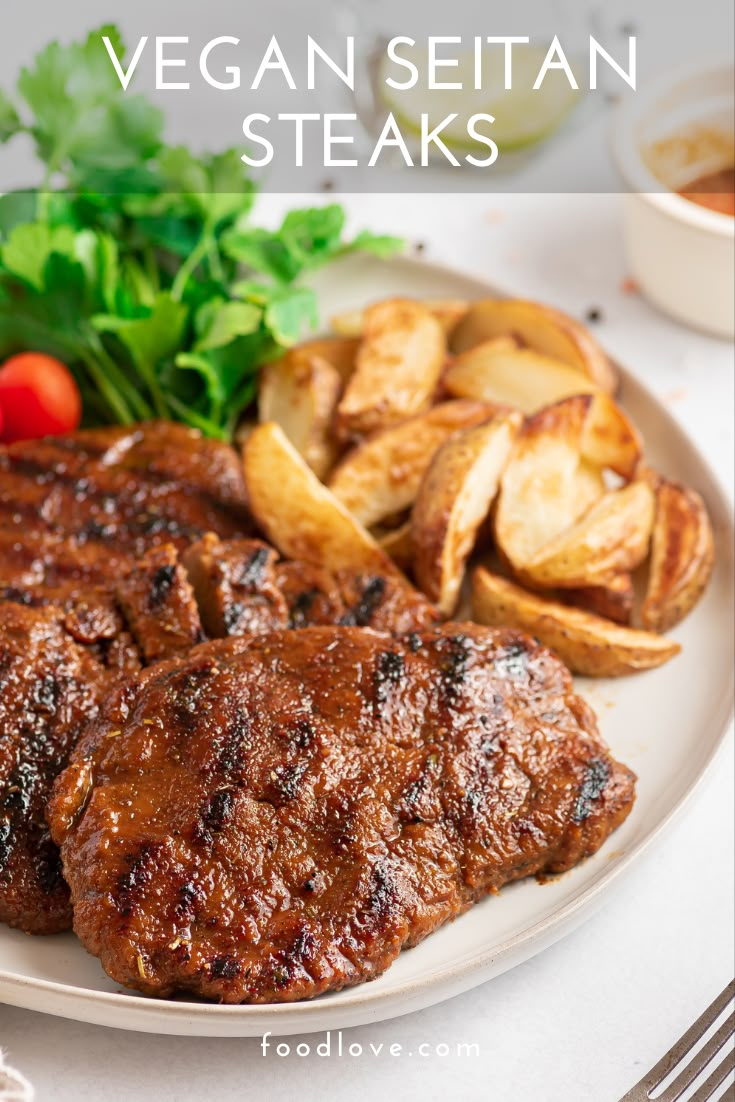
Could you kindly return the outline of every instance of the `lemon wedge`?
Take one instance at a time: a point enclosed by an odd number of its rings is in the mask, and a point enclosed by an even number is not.
[[[533,46],[515,45],[512,58],[512,88],[505,90],[503,53],[496,48],[483,53],[482,90],[474,89],[474,52],[467,50],[457,56],[458,66],[439,70],[439,79],[447,83],[461,83],[462,90],[428,89],[428,61],[425,47],[402,47],[400,57],[416,65],[420,77],[414,87],[405,91],[396,90],[386,83],[388,76],[398,81],[407,77],[407,70],[384,56],[378,69],[379,96],[393,114],[402,129],[417,135],[421,133],[421,115],[427,114],[433,127],[449,114],[456,113],[458,117],[440,132],[447,147],[462,150],[477,148],[467,131],[467,122],[475,113],[491,114],[496,120],[485,132],[504,150],[518,149],[533,144],[548,136],[560,126],[583,93],[572,88],[565,73],[560,70],[548,70],[540,89],[534,92],[533,87],[546,56],[546,50]]]

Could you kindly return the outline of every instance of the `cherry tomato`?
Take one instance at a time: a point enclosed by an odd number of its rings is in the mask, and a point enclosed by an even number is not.
[[[2,416],[1,439],[6,442],[35,438],[72,431],[78,427],[81,419],[81,398],[76,382],[66,366],[55,358],[36,352],[27,352],[10,357],[0,369],[0,412]]]

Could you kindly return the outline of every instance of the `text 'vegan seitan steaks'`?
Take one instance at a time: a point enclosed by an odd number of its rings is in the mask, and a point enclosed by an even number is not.
[[[52,932],[70,926],[71,912],[57,854],[45,828],[44,809],[50,786],[81,729],[113,684],[140,667],[140,652],[118,608],[113,590],[149,550],[159,547],[170,556],[211,530],[226,538],[251,531],[241,467],[235,451],[178,424],[154,423],[126,428],[99,429],[0,448],[0,920],[33,932]],[[159,563],[158,590],[164,592],[170,563]],[[149,629],[141,649],[154,643]]]
[[[157,996],[181,990],[230,1002],[300,1000],[374,978],[402,951],[507,881],[537,873],[563,871],[596,850],[631,810],[635,778],[613,760],[600,737],[591,710],[573,691],[569,673],[551,653],[515,631],[448,624],[397,638],[355,628],[311,628],[202,644],[185,657],[152,667],[122,689],[83,736],[56,785],[48,810],[53,837],[61,845],[64,873],[73,894],[75,932],[116,981]]]

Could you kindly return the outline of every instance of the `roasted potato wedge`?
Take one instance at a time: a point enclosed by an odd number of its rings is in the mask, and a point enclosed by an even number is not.
[[[635,477],[642,463],[643,452],[642,441],[636,429],[617,404],[606,394],[599,392],[590,400],[581,439],[581,451],[588,461],[600,467],[612,470],[628,481]]]
[[[467,313],[469,309],[469,304],[466,300],[456,299],[430,299],[423,300],[423,304],[439,321],[447,337],[451,335],[458,324]],[[365,317],[365,312],[362,308],[342,313],[331,318],[330,323],[333,332],[343,337],[361,337],[364,331]]]
[[[255,416],[249,416],[242,419],[235,430],[234,437],[234,443],[238,449],[241,449],[252,431],[256,428],[259,423]]]
[[[329,363],[338,373],[344,385],[354,371],[360,340],[355,338],[325,337],[311,340],[297,346],[297,351],[303,355],[316,356]]]
[[[601,584],[593,586],[567,589],[563,591],[564,599],[575,606],[622,625],[629,625],[632,621],[635,597],[633,581],[631,573],[621,573],[611,577]]]
[[[466,315],[470,307],[469,301],[460,299],[431,299],[423,301],[425,305],[441,324],[447,338],[449,340],[459,324]]]
[[[656,489],[656,511],[651,545],[652,551],[648,586],[641,613],[643,625],[650,630],[664,632],[683,619],[700,599],[709,581],[714,560],[714,539],[707,511],[702,498],[695,491],[661,478]]]
[[[456,400],[439,404],[426,412],[374,434],[348,452],[332,473],[328,483],[332,492],[365,527],[372,527],[392,515],[410,507],[414,501],[423,475],[437,449],[453,432],[492,418],[495,409],[487,404],[463,400]]]
[[[299,347],[291,350],[279,359],[265,365],[261,373],[258,394],[258,410],[260,423],[276,422],[299,453],[321,480],[331,468],[338,453],[338,446],[332,432],[332,418],[342,390],[342,380],[338,371],[327,359],[305,347]]]
[[[659,666],[680,653],[680,645],[657,634],[619,626],[585,611],[532,594],[479,566],[472,575],[472,617],[480,623],[492,626],[511,626],[530,633],[559,655],[573,672],[593,677],[615,677]]]
[[[401,421],[428,408],[437,386],[446,356],[446,340],[441,325],[425,306],[409,300],[392,299],[370,306],[365,313],[364,336],[359,348],[354,372],[348,381],[337,411],[336,429],[343,439],[359,437]]]
[[[383,531],[374,534],[381,549],[388,554],[400,569],[406,571],[411,570],[413,563],[413,545],[411,535],[411,523],[409,519],[397,528]]]
[[[338,337],[349,338],[359,338],[362,336],[364,324],[364,310],[357,308],[353,310],[343,312],[330,318],[330,326],[332,330]]]
[[[331,570],[348,569],[402,577],[391,559],[360,524],[316,477],[276,423],[270,422],[258,426],[248,437],[243,450],[243,465],[249,505],[255,519],[270,541],[284,556],[316,564]]]
[[[519,434],[513,454],[503,473],[495,520],[495,537],[499,552],[514,572],[521,575],[526,564],[555,537],[566,530],[605,493],[603,474],[598,468],[584,461],[581,454],[581,441],[591,397],[578,396],[544,409],[527,421]]]
[[[523,420],[520,412],[514,411],[453,435],[437,451],[421,483],[412,514],[411,538],[414,551],[414,577],[419,586],[447,617],[452,614],[458,602],[467,560],[474,546],[480,526],[487,516],[498,489],[500,478]]]
[[[654,517],[654,496],[647,482],[638,480],[618,490],[609,492],[592,505],[576,524],[561,533],[534,554],[523,566],[524,571],[536,584],[547,587],[573,587],[601,585],[612,575],[632,570],[644,560],[648,553]]]
[[[616,374],[606,355],[583,326],[568,316],[552,307],[529,301],[488,299],[474,303],[454,331],[451,342],[451,351],[460,354],[491,338],[512,334],[522,345],[579,371],[606,393],[614,394],[617,387]]]
[[[505,403],[529,414],[569,396],[584,393],[595,393],[600,388],[580,371],[528,348],[520,348],[510,338],[498,337],[483,342],[458,355],[443,373],[444,389],[453,396]]]

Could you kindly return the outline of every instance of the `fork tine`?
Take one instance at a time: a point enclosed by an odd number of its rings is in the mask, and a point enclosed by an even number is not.
[[[687,1089],[712,1062],[717,1055],[733,1035],[735,1028],[735,1014],[730,1014],[729,1018],[721,1025],[717,1031],[703,1047],[682,1069],[675,1079],[659,1097],[658,1102],[677,1102]]]
[[[728,985],[676,1043],[638,1084],[631,1089],[620,1102],[645,1102],[655,1090],[682,1061],[696,1043],[707,1031],[727,1007],[735,996],[735,979]],[[664,1102],[661,1097],[657,1102]],[[701,1066],[697,1075],[703,1070]],[[680,1097],[675,1094],[673,1098]]]
[[[724,1083],[727,1078],[735,1069],[735,1051],[731,1051],[720,1063],[709,1077],[691,1097],[689,1102],[708,1102],[713,1096],[715,1091]],[[720,1102],[725,1102],[724,1094]]]

